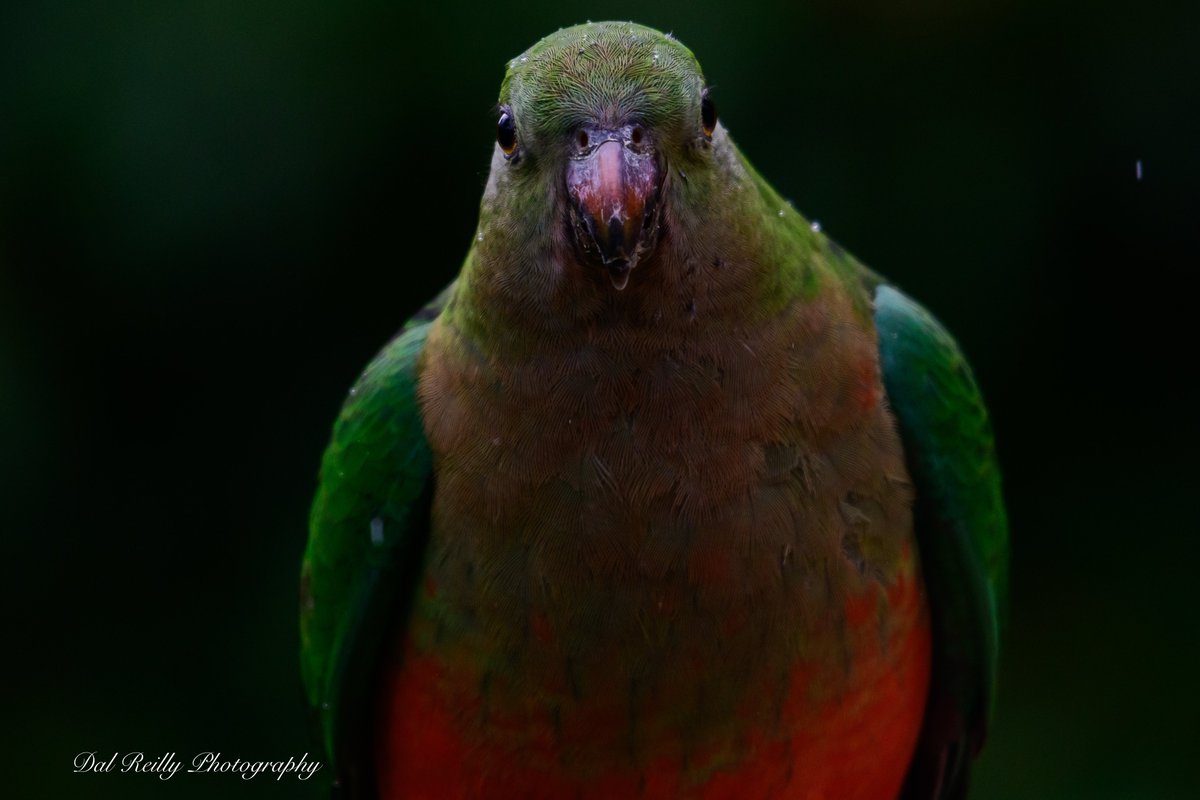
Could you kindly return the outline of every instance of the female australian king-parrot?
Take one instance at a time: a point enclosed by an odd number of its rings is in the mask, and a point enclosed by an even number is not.
[[[456,281],[381,351],[350,390],[322,464],[302,573],[302,665],[338,791],[351,798],[787,798],[863,800],[964,797],[970,761],[982,744],[993,691],[1006,568],[1007,526],[987,415],[968,366],[950,335],[922,308],[852,258],[797,214],[755,171],[722,127],[693,54],[672,37],[637,25],[603,22],[553,33],[510,63],[500,91],[496,144],[475,238]]]

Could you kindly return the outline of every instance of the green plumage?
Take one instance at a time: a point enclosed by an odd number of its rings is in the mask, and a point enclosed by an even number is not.
[[[965,792],[966,761],[982,746],[995,689],[1000,631],[1007,587],[1008,527],[988,416],[970,368],[950,334],[924,309],[889,285],[876,289],[875,302],[883,375],[890,403],[900,425],[911,472],[918,489],[916,527],[935,630],[933,685],[922,746],[931,762],[948,739],[962,731],[965,739],[951,750],[949,780],[964,783],[945,792]]]
[[[383,628],[396,612],[393,604],[407,605],[403,588],[415,580],[427,534],[431,455],[423,434],[416,396],[416,365],[429,328],[428,321],[414,321],[374,359],[354,385],[334,427],[333,437],[322,462],[320,484],[310,516],[310,537],[304,560],[301,584],[302,670],[311,706],[317,714],[327,755],[336,772],[346,778],[359,777],[359,765],[353,756],[361,750],[362,708],[369,705],[367,690],[371,686]]]

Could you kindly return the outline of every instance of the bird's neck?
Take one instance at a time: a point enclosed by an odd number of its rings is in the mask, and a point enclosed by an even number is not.
[[[501,193],[490,191],[490,211],[482,216],[479,233],[468,256],[451,309],[454,325],[485,351],[533,352],[546,342],[590,341],[610,330],[643,333],[651,329],[661,342],[692,340],[698,332],[736,332],[777,315],[785,303],[798,296],[816,297],[822,285],[837,277],[822,257],[824,241],[808,222],[763,181],[726,136],[714,142],[713,163],[700,170],[673,166],[665,181],[662,226],[657,247],[633,271],[627,286],[618,291],[601,268],[583,261],[570,241],[564,215],[554,211],[557,201],[519,208]]]

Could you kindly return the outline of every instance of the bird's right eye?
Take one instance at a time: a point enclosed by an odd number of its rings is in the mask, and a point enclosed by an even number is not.
[[[501,115],[497,124],[497,142],[507,159],[514,154],[517,144],[515,121],[511,109],[502,106]]]

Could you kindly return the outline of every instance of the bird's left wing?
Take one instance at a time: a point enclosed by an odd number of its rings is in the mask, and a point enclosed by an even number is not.
[[[875,316],[885,388],[899,427],[916,494],[914,520],[934,634],[931,685],[922,734],[906,784],[904,800],[955,800],[965,797],[969,764],[983,742],[995,684],[1000,624],[1006,597],[1008,530],[989,418],[970,369],[950,334],[925,310],[891,286],[879,285],[875,294]]]

